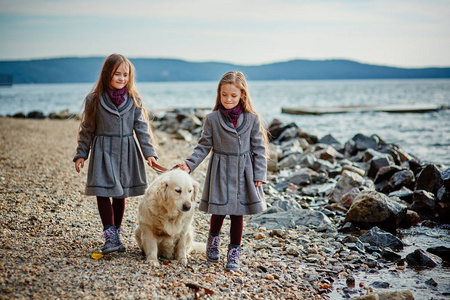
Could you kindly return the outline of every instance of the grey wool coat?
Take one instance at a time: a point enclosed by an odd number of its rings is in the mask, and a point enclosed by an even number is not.
[[[89,128],[83,122],[81,126],[76,154],[73,159],[74,163],[80,157],[87,159],[90,153],[90,158],[85,191],[86,195],[106,197],[122,198],[143,195],[147,187],[147,181],[144,161],[141,154],[146,158],[151,156],[158,157],[151,142],[148,126],[143,117],[142,110],[136,107],[133,100],[127,95],[125,101],[117,109],[105,93],[100,100],[95,123],[95,129]],[[134,132],[140,147],[140,151],[133,134]],[[86,104],[90,101],[88,96]]]
[[[199,210],[209,213],[220,215],[246,215],[260,213],[267,209],[262,187],[255,188],[255,181],[266,182],[267,163],[265,155],[265,146],[257,115],[249,113],[241,113],[235,128],[218,109],[206,116],[201,137],[191,156],[185,161],[193,172],[211,151],[211,156],[208,167]]]

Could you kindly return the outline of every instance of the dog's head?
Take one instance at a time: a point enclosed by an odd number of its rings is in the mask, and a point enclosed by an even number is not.
[[[158,192],[163,202],[165,207],[169,209],[174,208],[182,212],[187,212],[191,210],[193,204],[196,200],[198,194],[199,188],[199,183],[192,178],[188,173],[179,169],[175,169],[161,175],[162,176]]]

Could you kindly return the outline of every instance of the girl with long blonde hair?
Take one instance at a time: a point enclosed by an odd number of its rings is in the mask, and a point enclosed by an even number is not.
[[[155,142],[149,122],[148,114],[144,107],[144,103],[137,90],[135,82],[135,68],[129,60],[120,54],[111,54],[104,62],[100,76],[93,89],[87,96],[84,103],[85,107],[80,124],[78,136],[78,146],[73,159],[77,173],[84,167],[85,160],[90,156],[85,193],[89,196],[96,196],[98,209],[103,226],[103,234],[105,238],[105,244],[102,249],[102,253],[105,254],[116,251],[124,252],[125,248],[121,242],[119,237],[125,206],[125,198],[135,196],[143,195],[147,187],[147,182],[143,155],[150,167],[156,162],[157,156],[154,146]]]

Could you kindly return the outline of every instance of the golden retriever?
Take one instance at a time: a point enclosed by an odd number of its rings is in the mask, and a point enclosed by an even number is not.
[[[192,178],[188,173],[179,169],[174,169],[159,176],[150,184],[146,192],[139,205],[138,214],[138,226],[135,232],[135,237],[139,247],[145,253],[147,262],[153,266],[159,266],[158,257],[163,257],[169,259],[176,259],[181,265],[187,265],[187,255],[193,250],[200,250],[203,245],[203,251],[205,251],[204,244],[193,242],[193,231],[192,222],[194,215],[196,203],[196,198],[199,191],[199,183]]]

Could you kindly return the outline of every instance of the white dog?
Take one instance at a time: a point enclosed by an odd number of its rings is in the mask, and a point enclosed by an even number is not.
[[[135,232],[135,237],[140,248],[146,255],[147,262],[154,266],[159,266],[158,257],[161,256],[168,259],[176,259],[181,265],[187,265],[187,255],[193,250],[200,250],[205,251],[203,244],[193,242],[193,229],[191,224],[193,219],[195,208],[197,195],[199,191],[199,183],[192,178],[188,173],[179,169],[175,169],[158,176],[150,185],[139,205],[138,218],[138,226]]]

